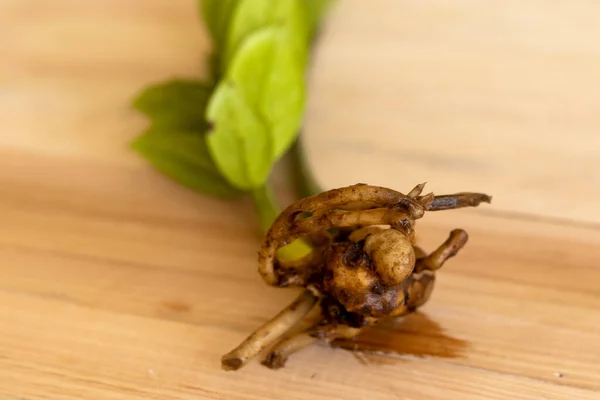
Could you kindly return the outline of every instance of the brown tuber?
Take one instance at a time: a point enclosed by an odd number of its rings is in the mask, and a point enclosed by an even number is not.
[[[404,233],[394,229],[387,229],[367,237],[364,246],[364,250],[371,260],[376,272],[379,276],[385,285],[394,285],[400,283],[412,273],[416,259],[413,245]]]
[[[416,185],[407,195],[382,187],[359,184],[327,191],[298,201],[287,208],[278,216],[265,237],[260,250],[258,271],[265,282],[275,287],[304,287],[303,291],[295,301],[257,330],[236,348],[222,357],[222,368],[228,370],[237,370],[266,350],[262,364],[271,368],[282,368],[290,355],[318,341],[330,342],[339,338],[353,338],[366,326],[375,324],[384,319],[398,317],[412,312],[427,302],[431,295],[435,281],[435,272],[467,243],[468,235],[464,230],[456,229],[452,231],[446,241],[429,255],[415,243],[415,221],[424,216],[426,212],[478,206],[482,202],[491,202],[491,197],[485,194],[468,192],[439,196],[429,194],[421,196],[425,184]],[[292,262],[280,262],[276,257],[277,249],[302,237],[314,246],[311,256]]]

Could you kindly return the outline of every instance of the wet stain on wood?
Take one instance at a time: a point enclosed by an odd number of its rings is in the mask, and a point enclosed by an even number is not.
[[[417,312],[396,320],[386,321],[376,326],[366,329],[353,339],[342,339],[333,341],[332,346],[348,350],[352,350],[355,357],[363,365],[375,364],[388,364],[398,362],[399,358],[389,356],[407,355],[420,357],[456,358],[463,357],[468,347],[468,342],[449,336],[440,325],[422,313]]]

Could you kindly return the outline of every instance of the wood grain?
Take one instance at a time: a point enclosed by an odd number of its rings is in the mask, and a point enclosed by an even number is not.
[[[600,253],[600,230],[591,221],[567,222],[497,210],[496,202],[481,209],[433,213],[420,222],[418,234],[425,248],[432,249],[456,226],[471,233],[467,247],[441,270],[433,297],[420,313],[396,322],[381,332],[366,332],[360,343],[378,342],[379,347],[394,347],[398,353],[388,354],[315,346],[292,357],[287,368],[273,372],[255,363],[236,373],[220,371],[220,357],[293,298],[297,292],[266,287],[256,272],[257,222],[250,203],[221,201],[183,189],[157,173],[127,149],[127,143],[147,123],[129,108],[130,99],[142,86],[174,76],[200,76],[208,41],[198,21],[194,2],[144,1],[55,1],[51,3],[8,1],[0,3],[0,26],[6,38],[1,74],[0,128],[0,400],[87,399],[449,399],[600,399]],[[309,146],[325,117],[313,107],[329,95],[317,86],[306,132]],[[292,196],[282,163],[276,174],[278,195],[288,200]],[[341,29],[340,18],[365,11],[355,2],[347,2],[332,26]],[[351,170],[337,169],[337,175],[318,167],[317,172],[334,177],[329,184],[351,178]],[[358,25],[352,37],[368,39],[371,29]],[[328,66],[317,62],[314,82],[319,82]],[[373,12],[385,19],[383,2],[374,2]],[[559,201],[573,201],[572,193],[558,191]],[[350,153],[341,146],[334,157]],[[366,162],[362,171],[377,172]],[[583,149],[594,144],[579,141]],[[436,180],[430,188],[444,187]],[[422,7],[439,7],[437,1]]]
[[[473,0],[444,1],[372,0],[367,8],[361,0],[340,1],[327,23],[316,50],[305,141],[308,156],[320,185],[330,188],[362,181],[410,190],[416,183],[427,181],[433,191],[479,190],[495,194],[493,209],[562,219],[600,223],[597,200],[600,189],[600,94],[592,88],[600,86],[600,26],[597,22],[600,2],[574,1],[513,0],[489,3]]]

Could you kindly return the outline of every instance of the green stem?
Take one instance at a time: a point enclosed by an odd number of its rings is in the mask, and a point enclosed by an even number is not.
[[[252,198],[259,217],[259,221],[264,235],[281,212],[271,187],[267,184],[255,189],[251,192]],[[303,240],[295,240],[295,241],[278,249],[277,254],[277,258],[281,260],[297,260],[307,255],[312,251],[312,247]]]
[[[267,184],[252,190],[251,194],[257,211],[262,232],[265,234],[268,230],[279,214],[280,210],[271,187]]]
[[[300,134],[292,149],[292,161],[294,165],[294,172],[299,193],[301,197],[309,197],[321,193],[323,190],[318,184],[311,170],[307,165],[307,161],[302,143],[301,135]]]

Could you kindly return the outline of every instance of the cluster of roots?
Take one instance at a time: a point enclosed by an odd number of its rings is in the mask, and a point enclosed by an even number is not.
[[[226,370],[238,370],[263,352],[262,364],[270,368],[281,368],[291,354],[318,341],[330,342],[336,339],[354,337],[365,327],[385,319],[406,315],[426,303],[432,292],[437,271],[467,243],[468,235],[463,229],[452,230],[447,240],[431,253],[427,254],[415,242],[415,221],[423,217],[426,212],[478,206],[482,202],[491,202],[491,197],[485,194],[468,192],[439,196],[431,194],[422,195],[424,184],[418,185],[407,194],[383,187],[358,184],[352,186],[331,190],[301,200],[291,205],[279,215],[264,238],[259,254],[259,273],[265,282],[275,287],[302,287],[303,291],[294,301],[253,333],[237,347],[222,358],[222,367]],[[285,262],[277,259],[277,250],[296,240],[305,240],[314,250],[302,259]]]

